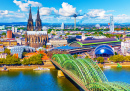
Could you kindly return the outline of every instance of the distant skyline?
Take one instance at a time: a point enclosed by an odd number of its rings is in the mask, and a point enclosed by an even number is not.
[[[68,23],[73,23],[74,21],[72,15],[76,13],[77,14],[82,15],[77,17],[77,23],[109,23],[110,21],[110,16],[113,15],[114,17],[114,22],[117,23],[130,23],[130,10],[129,6],[130,0],[1,0],[0,7],[0,22],[6,22],[4,23],[15,22],[27,22],[28,18],[29,10],[30,5],[32,8],[33,21],[35,22],[38,5],[40,8],[40,13],[42,21],[42,23],[63,23],[61,22]]]

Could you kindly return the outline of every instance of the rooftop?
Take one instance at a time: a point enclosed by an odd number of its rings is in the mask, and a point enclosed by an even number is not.
[[[27,31],[27,35],[33,35],[37,34],[38,35],[42,34],[43,35],[47,35],[47,31]]]
[[[65,50],[76,49],[81,47],[74,47],[70,46],[66,45],[68,46],[63,46],[55,48],[53,49]]]

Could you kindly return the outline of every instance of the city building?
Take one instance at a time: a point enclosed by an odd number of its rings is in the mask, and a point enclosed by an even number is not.
[[[100,45],[96,47],[94,51],[94,55],[97,57],[109,57],[114,55],[114,50],[112,49],[113,48],[108,45],[103,45],[105,44],[101,45]]]
[[[31,6],[30,8],[29,17],[27,27],[27,31],[33,31],[34,29],[32,16],[31,10]]]
[[[31,6],[30,8],[29,17],[27,26],[27,30],[25,34],[25,44],[26,46],[30,46],[36,48],[40,47],[44,45],[46,45],[46,44],[48,41],[48,35],[47,31],[41,31],[42,29],[42,25],[39,13],[39,9],[38,7],[37,16],[35,28],[35,32],[34,30],[33,21],[31,11]]]
[[[40,47],[44,45],[46,45],[46,44],[48,41],[48,35],[47,31],[27,31],[25,34],[25,45],[28,46],[36,48]]]
[[[122,55],[127,55],[129,53],[127,53],[130,49],[130,40],[126,40],[125,42],[121,42],[121,52],[124,54]]]
[[[41,31],[42,29],[42,25],[39,12],[39,6],[37,12],[37,17],[35,25],[35,30],[37,31]]]
[[[122,43],[118,40],[114,38],[104,38],[102,39],[87,39],[83,41],[76,41],[69,44],[70,46],[79,47],[93,48],[96,48],[98,45],[105,44],[113,46],[120,46],[121,44]]]
[[[83,32],[81,36],[79,35],[80,36],[76,36],[76,40],[80,41],[84,41],[86,38],[85,34]]]
[[[50,38],[49,43],[51,43],[51,45],[55,47],[67,45],[67,40],[63,39],[51,39]]]
[[[110,16],[110,32],[114,32],[114,23],[113,16]]]
[[[0,52],[4,52],[4,48],[0,48]]]
[[[101,27],[99,26],[101,25],[97,24],[94,26],[98,29]]]
[[[19,58],[22,58],[22,53],[25,52],[34,52],[35,50],[36,49],[28,46],[15,46],[11,48],[11,54],[16,55],[18,55]]]
[[[12,38],[12,30],[8,30],[7,33],[7,38]]]
[[[15,27],[15,33],[17,33],[17,27]]]
[[[65,24],[63,22],[61,25],[61,29],[65,29]]]
[[[6,60],[7,54],[8,53],[1,53],[0,56],[0,58],[5,58]]]
[[[14,26],[12,26],[12,27],[12,31],[14,34],[15,30]]]
[[[80,54],[86,52],[91,53],[89,54],[93,53],[93,52],[96,47],[101,45],[104,44],[111,46],[113,49],[118,48],[121,46],[121,42],[120,41],[113,38],[104,38],[102,39],[87,39],[83,41],[76,41],[69,44],[69,46],[75,47],[79,47],[80,48],[76,48],[74,49],[69,51],[69,53],[73,55],[74,54]]]
[[[9,40],[8,38],[7,40],[3,41],[5,40],[0,41],[0,43],[4,44],[2,45],[6,47],[11,46],[16,46],[17,45],[17,41],[16,41],[12,39]]]

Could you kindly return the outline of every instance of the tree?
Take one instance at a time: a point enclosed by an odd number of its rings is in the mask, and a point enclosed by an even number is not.
[[[23,52],[22,55],[22,57],[26,57],[25,56],[27,53],[28,52]]]
[[[6,33],[4,32],[0,35],[5,35],[6,37]]]
[[[73,57],[76,58],[79,56],[76,54],[74,54]]]
[[[36,55],[31,57],[27,59],[24,58],[23,62],[21,63],[25,65],[31,64],[29,65],[36,65],[44,63],[43,62],[41,58],[43,57],[39,54]]]
[[[10,55],[10,50],[6,48],[4,51],[4,53],[8,53],[6,54]]]
[[[114,55],[110,57],[110,60],[114,62],[123,62],[125,59],[126,58],[122,55]]]
[[[25,38],[25,35],[22,35],[23,38]]]
[[[49,34],[52,30],[53,29],[51,29],[46,30],[48,31]]]
[[[89,58],[87,55],[85,58]]]
[[[129,61],[130,63],[130,56],[125,56],[125,61]]]
[[[44,46],[43,44],[43,48],[46,48],[45,44]]]
[[[16,65],[21,64],[20,59],[15,57],[16,56],[7,55],[6,59],[2,58],[0,60],[0,64],[12,65]]]
[[[117,55],[117,52],[115,52],[115,55]]]
[[[103,35],[103,32],[100,31],[99,34],[102,35]]]
[[[104,58],[102,57],[98,57],[97,60],[98,62],[103,63],[104,62]]]

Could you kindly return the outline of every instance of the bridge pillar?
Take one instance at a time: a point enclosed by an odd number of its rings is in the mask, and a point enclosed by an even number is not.
[[[65,77],[64,73],[60,70],[58,70],[57,78],[58,77]]]

